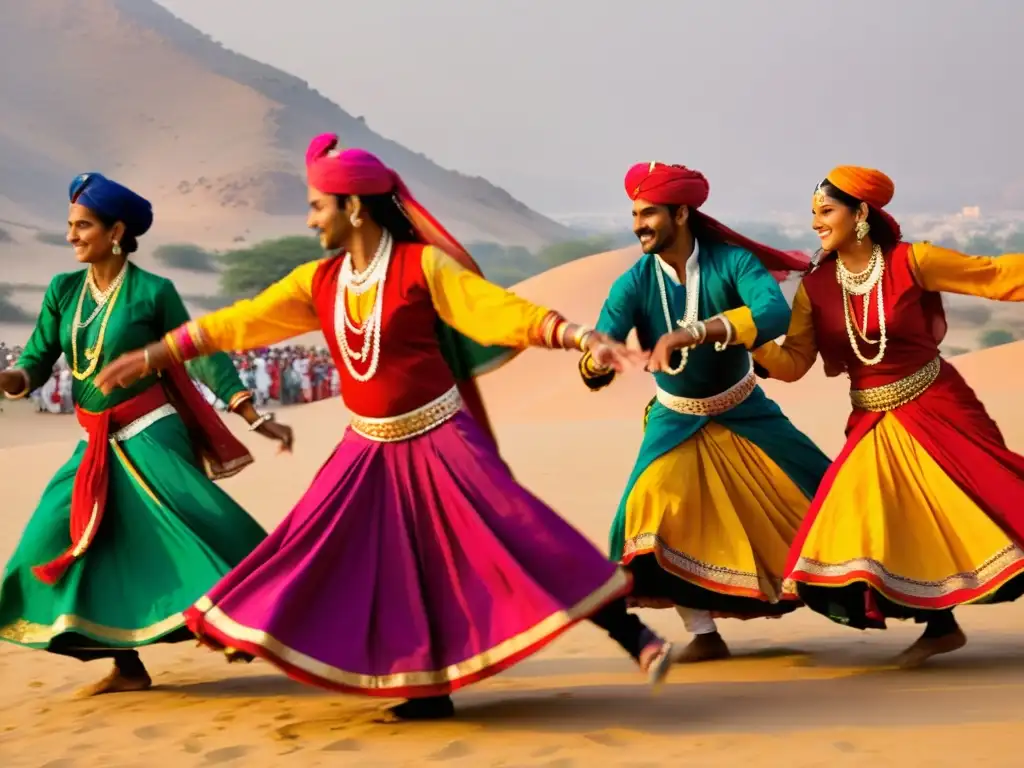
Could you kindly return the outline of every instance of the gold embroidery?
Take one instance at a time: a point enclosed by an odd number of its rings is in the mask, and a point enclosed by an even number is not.
[[[54,638],[67,632],[79,632],[92,638],[115,643],[131,643],[142,644],[158,638],[184,626],[184,616],[179,612],[147,627],[136,629],[127,629],[105,626],[71,614],[62,615],[49,625],[18,619],[8,625],[0,626],[0,639],[27,646],[35,646],[46,645]]]
[[[456,386],[433,401],[413,411],[393,417],[377,418],[367,418],[352,414],[350,418],[350,425],[354,431],[366,438],[379,442],[398,442],[423,434],[445,423],[457,414],[462,407],[462,400]]]
[[[778,602],[782,589],[781,579],[771,577],[765,573],[740,571],[703,562],[670,547],[655,533],[644,533],[624,542],[623,559],[627,560],[633,556],[652,553],[656,554],[660,565],[666,570],[685,580],[691,581],[695,579],[714,585],[712,589],[723,594],[756,598],[772,603]]]
[[[974,570],[953,574],[942,579],[931,581],[918,580],[895,574],[887,570],[883,564],[873,559],[859,558],[835,564],[829,564],[801,557],[793,571],[808,574],[797,581],[811,585],[818,585],[817,578],[828,578],[828,583],[820,586],[837,587],[864,580],[865,572],[881,585],[887,598],[900,603],[899,595],[926,600],[936,600],[959,591],[979,592],[983,593],[964,602],[977,602],[1002,585],[1004,581],[993,583],[996,578],[1010,567],[1024,561],[1024,550],[1013,544],[998,552]],[[795,592],[794,579],[786,579],[786,592]],[[837,583],[835,579],[848,579]]]
[[[941,358],[937,357],[915,372],[890,384],[864,389],[851,389],[850,396],[853,407],[866,411],[883,412],[895,410],[919,397],[936,381],[941,371]]]
[[[214,605],[208,597],[201,598],[194,607],[205,615],[205,621],[220,632],[235,640],[259,646],[273,657],[320,680],[342,686],[367,690],[386,691],[390,689],[435,686],[463,679],[491,668],[557,633],[573,623],[593,614],[597,608],[628,591],[632,579],[626,571],[618,568],[612,577],[596,591],[569,609],[553,614],[519,635],[508,639],[493,648],[440,670],[420,671],[377,676],[348,672],[326,664],[287,646],[265,632],[239,624]]]

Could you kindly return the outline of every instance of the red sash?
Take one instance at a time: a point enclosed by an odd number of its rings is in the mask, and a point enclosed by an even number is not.
[[[165,371],[162,378],[163,386],[157,384],[129,400],[97,414],[75,407],[79,422],[88,435],[87,446],[75,476],[71,502],[70,529],[71,545],[60,555],[50,562],[33,567],[32,572],[41,581],[50,585],[56,584],[71,565],[87,551],[100,527],[107,501],[109,478],[108,470],[110,434],[168,403],[174,406],[187,428],[198,456],[203,461],[208,477],[218,479],[235,474],[254,460],[248,451],[232,434],[217,414],[196,389],[183,366],[178,365]]]

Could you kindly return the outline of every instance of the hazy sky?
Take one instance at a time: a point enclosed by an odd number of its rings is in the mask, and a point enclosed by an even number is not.
[[[503,0],[158,0],[227,47],[295,74],[380,132],[450,168],[487,177],[532,206],[549,213],[613,211],[626,204],[621,179],[629,164],[640,161],[680,162],[705,171],[711,183],[710,210],[735,213],[805,210],[814,184],[839,162],[872,165],[886,170],[897,182],[897,211],[948,210],[975,203],[1024,206],[1024,51],[1024,0]]]

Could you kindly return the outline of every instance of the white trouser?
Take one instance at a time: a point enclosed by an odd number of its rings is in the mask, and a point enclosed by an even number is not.
[[[698,610],[677,606],[676,609],[684,624],[685,629],[690,633],[694,635],[698,635],[714,633],[718,631],[714,620],[708,611]]]

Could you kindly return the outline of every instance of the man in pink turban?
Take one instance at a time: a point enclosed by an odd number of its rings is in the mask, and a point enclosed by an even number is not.
[[[337,690],[406,701],[390,710],[398,719],[432,719],[454,715],[452,692],[504,670],[540,650],[577,622],[589,620],[601,627],[630,655],[652,683],[660,682],[670,666],[672,647],[626,609],[632,578],[568,523],[518,483],[499,453],[475,389],[474,376],[527,346],[593,351],[617,368],[643,360],[634,350],[484,280],[467,252],[416,202],[398,175],[367,151],[338,149],[336,136],[314,138],[307,156],[309,221],[330,256],[300,267],[262,293],[175,329],[161,342],[112,362],[96,379],[101,388],[130,385],[145,371],[162,369],[169,359],[188,360],[222,349],[246,350],[321,329],[339,373],[341,396],[350,417],[340,442],[305,494],[261,546],[184,613],[189,628],[206,643],[235,657],[262,657],[298,680]]]
[[[783,596],[781,580],[790,542],[830,461],[816,446],[793,426],[758,386],[749,351],[785,333],[791,312],[777,282],[789,271],[805,269],[809,260],[801,254],[781,252],[740,235],[700,210],[709,196],[709,184],[702,173],[677,165],[642,163],[627,172],[624,187],[633,204],[633,228],[644,254],[611,288],[596,329],[619,341],[635,331],[643,348],[653,351],[648,365],[658,389],[646,412],[644,440],[610,531],[611,557],[627,566],[635,578],[634,604],[677,608],[693,638],[676,661],[696,661],[728,657],[729,649],[719,634],[713,616],[777,616],[795,609],[798,603]],[[609,385],[615,377],[599,349],[585,353],[579,364],[584,383],[594,391]]]

